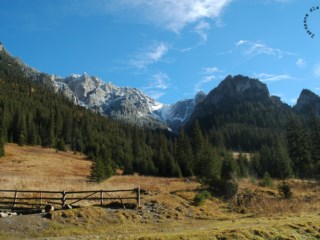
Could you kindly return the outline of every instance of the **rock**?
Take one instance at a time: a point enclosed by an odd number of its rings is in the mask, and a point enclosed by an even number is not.
[[[68,204],[64,206],[63,209],[72,209],[72,206]]]
[[[0,218],[8,217],[8,214],[3,212],[0,213]]]
[[[54,210],[54,206],[49,204],[47,204],[47,206],[46,204],[44,208],[46,213],[53,212]]]

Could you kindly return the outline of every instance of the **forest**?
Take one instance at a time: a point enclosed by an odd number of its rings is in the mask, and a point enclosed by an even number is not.
[[[261,178],[267,174],[274,178],[285,179],[290,177],[307,178],[315,178],[320,176],[320,121],[317,115],[311,112],[308,117],[302,117],[290,111],[282,112],[271,106],[267,106],[262,102],[255,103],[244,101],[232,107],[228,111],[206,119],[195,120],[185,129],[181,128],[178,134],[162,130],[154,130],[135,126],[116,121],[76,105],[60,94],[55,93],[45,74],[36,80],[31,75],[26,73],[17,62],[3,50],[0,55],[0,156],[4,155],[4,143],[16,143],[20,145],[40,145],[44,147],[55,148],[59,151],[70,150],[86,154],[93,163],[90,180],[99,182],[113,175],[116,169],[122,169],[125,174],[140,173],[138,174],[172,177],[185,177],[196,176],[204,183],[217,189],[236,178],[252,176]],[[240,152],[237,158],[232,156],[231,150]],[[252,153],[250,159],[242,152],[244,151]]]

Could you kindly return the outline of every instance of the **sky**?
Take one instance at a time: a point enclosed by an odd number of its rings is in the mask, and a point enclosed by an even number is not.
[[[320,95],[320,8],[320,2],[316,0],[27,0],[0,0],[0,41],[8,51],[39,71],[64,77],[74,74],[87,74],[97,76],[105,82],[111,82],[116,85],[135,87],[162,103],[170,104],[182,99],[191,98],[199,91],[209,92],[214,88],[228,75],[240,74],[259,79],[267,85],[271,94],[277,96],[290,105],[294,105],[302,89],[306,88]]]

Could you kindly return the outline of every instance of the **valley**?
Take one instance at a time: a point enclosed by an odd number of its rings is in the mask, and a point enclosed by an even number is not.
[[[250,192],[254,196],[247,205],[237,205],[235,200],[226,200],[217,196],[213,196],[200,206],[195,206],[194,197],[203,187],[192,177],[187,183],[185,178],[165,178],[134,175],[118,175],[99,183],[94,183],[87,181],[91,165],[84,154],[69,152],[59,152],[53,149],[45,149],[41,147],[21,147],[14,144],[7,144],[5,148],[7,155],[0,159],[0,181],[2,189],[65,190],[127,189],[139,186],[147,191],[148,195],[142,195],[141,208],[135,209],[112,209],[96,206],[88,206],[84,203],[80,208],[52,212],[51,219],[45,218],[40,214],[19,216],[7,218],[0,218],[0,239],[138,239],[305,239],[316,239],[320,237],[320,188],[317,181],[288,179],[293,192],[293,199],[284,199],[277,190],[277,186],[280,182],[275,180],[272,187],[261,187],[257,179],[247,178],[239,181],[239,195]]]

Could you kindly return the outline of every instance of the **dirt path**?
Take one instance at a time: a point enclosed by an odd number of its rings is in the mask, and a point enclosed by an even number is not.
[[[121,223],[85,222],[78,222],[78,224],[60,223],[54,220],[49,220],[39,215],[20,216],[0,219],[0,239],[35,239],[48,240],[59,239],[63,240],[80,239],[178,239],[303,239],[320,239],[320,215],[299,215],[283,217],[267,218],[243,218],[235,220],[202,220],[196,219],[174,220],[166,220],[160,221],[154,220],[144,224],[134,221],[125,221]]]

